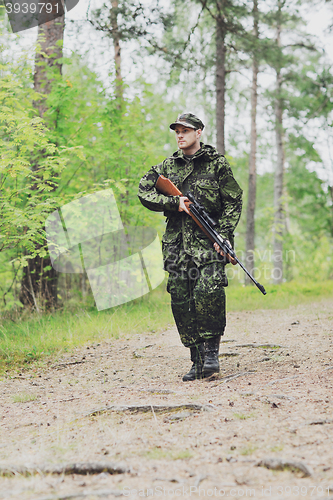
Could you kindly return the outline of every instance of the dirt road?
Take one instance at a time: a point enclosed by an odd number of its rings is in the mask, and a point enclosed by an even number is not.
[[[89,499],[123,497],[132,499],[145,497],[160,498],[280,498],[333,498],[333,298],[313,304],[282,310],[229,313],[227,330],[221,346],[221,371],[219,379],[182,383],[181,377],[190,368],[189,351],[181,345],[174,326],[159,334],[153,333],[87,346],[50,363],[47,369],[24,372],[1,381],[1,420],[0,465],[2,473],[16,472],[14,476],[0,477],[0,497],[21,500]],[[82,467],[90,468],[91,474],[81,475]]]

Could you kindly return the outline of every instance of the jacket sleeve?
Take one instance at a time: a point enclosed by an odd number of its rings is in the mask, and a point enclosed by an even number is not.
[[[163,163],[152,167],[142,178],[140,182],[139,187],[138,196],[140,201],[144,206],[150,210],[159,212],[166,211],[178,211],[179,205],[179,196],[167,196],[162,194],[157,190],[155,186],[158,178],[162,171]]]
[[[242,194],[243,192],[234,177],[230,166],[227,160],[221,156],[219,162],[217,176],[218,181],[223,204],[223,211],[218,220],[218,226],[216,229],[222,236],[229,239],[233,245],[233,234],[241,216],[242,206]]]

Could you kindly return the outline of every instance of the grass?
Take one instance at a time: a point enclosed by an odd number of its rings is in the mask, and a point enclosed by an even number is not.
[[[256,416],[252,413],[251,413],[247,415],[246,415],[242,413],[233,413],[234,418],[241,420],[244,420],[255,417]]]
[[[245,447],[240,450],[240,454],[244,456],[247,456],[253,454],[258,448],[259,447],[254,445],[250,445],[246,447]]]
[[[83,305],[79,303],[69,306],[65,309],[44,315],[21,313],[9,315],[0,319],[0,374],[6,371],[21,370],[39,362],[43,363],[48,360],[52,360],[66,352],[78,347],[95,343],[104,340],[127,338],[133,335],[148,332],[158,332],[174,324],[170,306],[170,296],[165,290],[164,283],[150,294],[126,304],[107,310],[98,312],[94,305]],[[256,287],[231,286],[226,289],[227,297],[227,307],[229,311],[236,311],[262,309],[282,309],[304,303],[308,303],[330,297],[333,298],[333,280],[319,283],[304,283],[292,282],[279,285],[266,285],[267,295],[263,296]]]
[[[304,282],[290,282],[277,285],[265,285],[267,295],[264,296],[255,286],[231,286],[226,289],[227,297],[227,307],[229,311],[253,310],[260,309],[283,309],[303,303],[307,303],[330,297],[333,298],[333,280],[328,280],[330,281],[309,283]]]
[[[187,459],[192,457],[192,453],[188,450],[177,450],[179,451],[171,450],[167,450],[162,448],[156,447],[154,447],[149,450],[144,452],[145,457],[153,460],[160,459],[178,460],[179,459]]]
[[[58,356],[77,347],[94,343],[101,341],[127,337],[145,332],[157,332],[173,323],[169,295],[161,288],[146,296],[126,304],[107,310],[98,312],[94,306],[82,308],[78,307],[68,310],[59,311],[43,315],[31,314],[23,318],[17,316],[0,320],[0,373],[13,368],[22,369],[36,362],[52,358],[52,362]]]
[[[270,448],[270,451],[273,452],[279,452],[283,450],[284,448],[284,446],[280,444],[281,445],[276,445]]]
[[[22,393],[20,394],[16,394],[12,396],[12,399],[13,403],[24,403],[32,401],[34,401],[37,399],[37,395],[26,393]]]

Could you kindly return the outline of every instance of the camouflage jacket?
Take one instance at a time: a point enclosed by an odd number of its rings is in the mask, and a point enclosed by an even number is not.
[[[147,208],[154,211],[163,211],[167,221],[166,231],[162,239],[162,245],[165,270],[170,271],[170,264],[185,269],[187,263],[191,258],[198,266],[216,260],[217,254],[213,248],[212,243],[187,213],[178,211],[179,205],[179,196],[165,196],[156,189],[155,185],[159,175],[163,175],[172,181],[184,195],[189,191],[217,223],[216,229],[218,233],[227,238],[233,243],[233,233],[241,215],[242,203],[242,191],[235,179],[228,162],[224,156],[211,146],[201,144],[201,149],[197,151],[190,161],[185,159],[182,150],[179,150],[160,164],[152,167],[140,181],[138,196],[142,204]]]

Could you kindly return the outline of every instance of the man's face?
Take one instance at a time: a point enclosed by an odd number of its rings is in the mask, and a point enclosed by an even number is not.
[[[185,151],[190,149],[196,145],[200,147],[200,143],[201,129],[197,130],[179,125],[178,124],[175,128],[176,139],[179,148]]]

